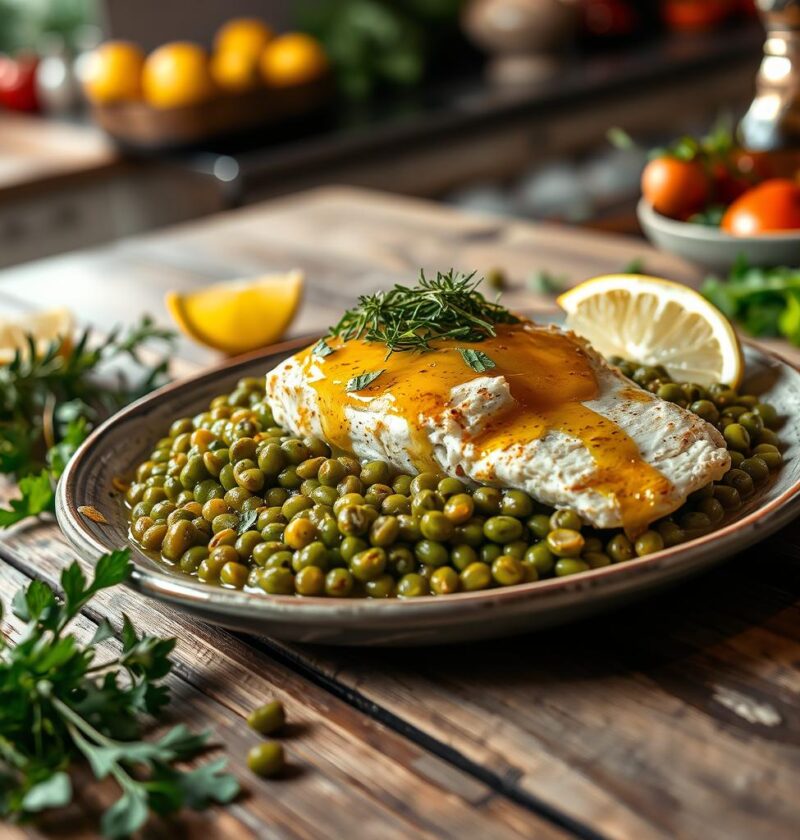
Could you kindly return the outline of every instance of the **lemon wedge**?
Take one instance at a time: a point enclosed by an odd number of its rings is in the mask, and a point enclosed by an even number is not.
[[[69,310],[62,308],[35,312],[12,318],[0,317],[0,364],[7,364],[12,361],[17,350],[28,350],[28,335],[33,337],[37,353],[45,352],[50,343],[59,338],[70,339],[74,331],[75,326],[73,317]]]
[[[199,343],[231,355],[236,355],[261,348],[279,340],[292,321],[301,299],[304,279],[302,272],[296,270],[283,274],[267,275],[259,278],[218,283],[187,294],[168,292],[165,300],[168,310],[179,327],[186,335]]]
[[[565,311],[567,326],[585,338],[605,357],[617,356],[646,365],[662,365],[675,381],[688,381],[705,386],[720,381],[737,388],[742,379],[744,364],[740,345],[733,327],[720,311],[693,289],[675,282],[643,275],[608,275],[589,280],[562,294],[557,301]]]

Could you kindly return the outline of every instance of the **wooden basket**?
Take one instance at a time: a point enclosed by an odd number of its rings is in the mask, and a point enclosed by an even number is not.
[[[330,98],[332,87],[329,77],[308,84],[285,88],[262,88],[239,94],[220,95],[204,103],[169,109],[158,109],[144,102],[119,103],[105,106],[93,106],[92,112],[95,122],[115,139],[130,147],[151,151],[188,146],[212,139],[245,131],[261,126],[274,124],[313,111]]]

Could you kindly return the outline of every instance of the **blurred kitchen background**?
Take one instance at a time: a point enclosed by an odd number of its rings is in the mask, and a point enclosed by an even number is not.
[[[683,133],[702,134],[718,119],[738,119],[752,100],[764,36],[750,0],[315,0],[0,0],[0,265],[5,266],[98,243],[321,184],[353,184],[430,198],[468,209],[637,234],[635,210],[645,150]],[[268,102],[258,93],[239,94],[239,111],[188,108],[184,123],[166,126],[144,108],[85,99],[81,89],[92,49],[108,39],[125,39],[147,52],[169,41],[194,41],[211,50],[220,25],[236,17],[261,18],[274,32],[303,31],[314,37],[330,58],[331,74],[310,84],[307,97]]]

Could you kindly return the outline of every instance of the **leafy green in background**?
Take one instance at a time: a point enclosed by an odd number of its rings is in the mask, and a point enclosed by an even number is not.
[[[557,294],[565,290],[569,284],[569,278],[565,275],[556,274],[545,269],[540,269],[530,274],[526,281],[527,288],[532,292],[543,295],[550,295]]]
[[[704,225],[710,227],[720,227],[724,215],[727,209],[724,205],[713,204],[708,206],[702,211],[691,215],[688,220],[691,223]]]
[[[0,636],[0,819],[22,821],[46,809],[67,805],[73,797],[69,768],[76,761],[85,760],[98,780],[111,776],[120,787],[120,797],[103,815],[101,828],[106,838],[128,837],[145,823],[151,811],[163,816],[187,807],[197,810],[233,799],[240,789],[236,779],[222,771],[224,760],[213,761],[186,771],[174,764],[194,757],[207,747],[208,733],[193,734],[181,723],[156,740],[142,740],[143,724],[147,717],[159,714],[168,702],[168,689],[161,683],[173,667],[169,657],[176,640],[138,634],[127,617],[123,617],[120,650],[114,658],[95,662],[95,646],[114,635],[111,626],[103,622],[86,645],[67,629],[94,595],[127,579],[132,569],[127,550],[104,555],[96,564],[94,579],[88,583],[77,563],[72,563],[61,575],[62,599],[46,584],[38,580],[16,593],[11,610],[26,626],[17,645],[12,647]]]
[[[173,333],[157,328],[149,317],[126,332],[115,331],[102,339],[85,330],[75,342],[57,339],[42,351],[31,339],[27,347],[18,351],[11,362],[0,366],[0,474],[10,475],[19,482],[21,498],[12,501],[10,510],[0,510],[0,529],[53,508],[53,484],[62,473],[69,459],[96,422],[166,381],[168,359],[174,337]],[[167,352],[150,361],[144,352],[155,342],[166,344]]]
[[[305,9],[301,15],[301,25],[320,39],[334,67],[339,87],[345,95],[356,99],[366,97],[381,87],[407,87],[419,84],[434,56],[435,47],[448,37],[448,29],[456,30],[461,0],[343,0],[339,2],[322,3]]]
[[[68,44],[72,43],[81,26],[96,22],[98,18],[98,0],[0,0],[0,51],[12,53],[20,50],[37,48],[44,35],[56,33],[62,36]]]
[[[773,336],[785,338],[792,343],[800,346],[800,268],[781,267],[771,268],[750,267],[744,259],[740,259],[733,267],[726,281],[713,276],[707,279],[701,290],[704,296],[717,306],[725,315],[739,323],[751,335],[764,337]]]

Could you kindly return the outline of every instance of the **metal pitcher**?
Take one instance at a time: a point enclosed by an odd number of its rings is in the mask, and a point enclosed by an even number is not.
[[[747,149],[769,151],[800,149],[800,0],[757,0],[757,6],[767,33],[762,61],[756,80],[756,95],[739,127],[741,141]]]

